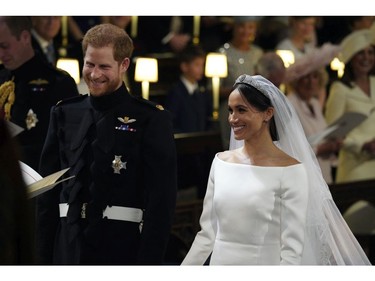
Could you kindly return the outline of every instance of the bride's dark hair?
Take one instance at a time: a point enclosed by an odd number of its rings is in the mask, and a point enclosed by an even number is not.
[[[261,92],[254,87],[248,84],[244,83],[238,83],[234,85],[233,89],[237,89],[242,96],[253,106],[261,112],[262,112],[266,111],[269,107],[273,107],[271,103],[270,99]],[[273,116],[270,120],[270,133],[273,141],[275,141],[279,140],[279,139],[275,122],[274,118]]]

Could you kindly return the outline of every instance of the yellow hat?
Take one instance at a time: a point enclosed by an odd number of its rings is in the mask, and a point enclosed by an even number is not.
[[[343,39],[340,45],[341,47],[341,51],[339,54],[339,58],[343,63],[347,63],[355,54],[364,49],[372,44],[374,40],[374,36],[372,33],[374,32],[374,28],[370,29],[364,29],[355,31],[350,34]]]

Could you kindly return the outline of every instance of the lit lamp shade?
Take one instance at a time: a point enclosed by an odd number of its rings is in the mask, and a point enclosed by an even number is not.
[[[80,78],[79,63],[77,59],[63,58],[62,58],[57,61],[57,68],[64,70],[69,73],[71,77],[75,80],[76,84],[79,84],[80,82]]]
[[[158,80],[158,68],[157,59],[153,58],[137,58],[136,60],[135,75],[135,81],[142,82],[142,97],[145,99],[149,99],[149,82],[157,82]]]
[[[141,82],[145,81],[152,82],[157,82],[158,80],[158,68],[157,59],[153,58],[137,58],[136,62],[135,73],[135,81]]]
[[[205,77],[212,77],[213,102],[213,117],[216,121],[218,119],[219,109],[219,86],[220,86],[219,82],[220,78],[224,78],[228,75],[227,64],[227,58],[225,54],[217,53],[209,53],[206,58],[205,73]]]
[[[295,58],[293,52],[289,50],[276,50],[276,52],[282,59],[284,63],[284,66],[287,68],[295,62]]]
[[[221,78],[226,77],[228,72],[227,67],[227,58],[225,54],[217,53],[209,53],[206,58],[205,72],[205,76],[208,77],[217,77]]]

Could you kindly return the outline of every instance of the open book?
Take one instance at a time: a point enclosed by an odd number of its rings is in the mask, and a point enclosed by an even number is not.
[[[27,186],[28,196],[30,198],[37,196],[51,189],[61,182],[68,180],[74,177],[74,176],[62,179],[58,181],[57,180],[71,168],[67,168],[57,172],[45,177],[44,178],[28,165],[20,161],[20,166],[23,178]]]
[[[345,138],[346,135],[357,126],[363,122],[367,117],[367,115],[361,113],[355,112],[347,112],[330,125],[323,131],[317,134],[308,137],[308,140],[311,145],[314,146],[324,140],[330,139],[341,138]]]

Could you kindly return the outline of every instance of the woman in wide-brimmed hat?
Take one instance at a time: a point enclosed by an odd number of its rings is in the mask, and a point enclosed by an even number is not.
[[[345,69],[344,74],[341,79],[332,83],[329,94],[326,106],[326,119],[329,125],[347,112],[358,112],[366,115],[367,119],[350,132],[345,139],[341,151],[340,149],[336,181],[339,183],[344,182],[363,180],[374,178],[375,162],[375,77],[373,73],[375,64],[374,39],[375,32],[370,29],[364,29],[353,32],[343,39],[340,45],[341,49],[339,56],[340,60],[345,64]]]

